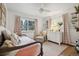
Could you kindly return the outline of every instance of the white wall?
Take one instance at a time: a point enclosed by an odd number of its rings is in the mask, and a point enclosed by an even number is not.
[[[17,15],[22,17],[26,17],[31,18],[38,19],[38,32],[39,34],[42,30],[43,26],[42,27],[43,23],[42,21],[45,21],[41,19],[43,18],[39,17],[36,17],[25,14],[17,12],[11,10],[7,10],[7,17],[6,24],[6,28],[12,32],[14,32],[15,17]],[[30,32],[30,31],[29,30],[29,32]],[[32,32],[32,31],[31,30],[31,32]],[[33,32],[34,34],[34,31]]]
[[[74,12],[75,12],[74,6],[66,10],[62,11],[62,13],[54,15],[49,16],[53,19],[51,20],[55,20],[60,21],[61,20],[62,21],[63,20],[62,17],[63,14],[68,13],[69,15],[69,28],[70,32],[71,44],[74,45],[79,38],[79,32],[75,32],[77,31],[73,28],[71,28],[72,26],[70,22],[71,22],[71,18],[70,14]]]
[[[6,24],[6,28],[12,32],[14,32],[14,28],[15,16],[12,12],[8,11],[7,14]]]
[[[68,13],[70,21],[69,19],[69,28],[70,32],[71,44],[74,45],[75,45],[76,42],[79,38],[79,32],[76,32],[75,28],[74,28],[72,23],[71,22],[71,15],[70,14],[74,12],[75,12],[74,6],[69,9],[65,11],[67,12],[65,13]]]
[[[71,40],[71,44],[74,45],[75,45],[76,41],[79,40],[79,32],[77,32],[75,28],[71,22],[72,18],[71,20],[71,16],[69,12],[69,19],[70,17],[69,24],[70,36]],[[71,10],[71,12],[72,12],[72,11]]]
[[[18,12],[13,11],[11,10],[7,10],[7,17],[6,24],[6,28],[12,32],[14,32],[14,25],[15,19],[15,15],[18,15],[24,17],[29,17],[33,18],[38,19],[38,32],[39,34],[41,30],[42,31],[44,27],[43,24],[45,22],[46,18],[36,17],[35,17],[25,14]],[[75,31],[76,30],[71,29],[73,30],[70,30],[71,38],[72,42],[76,42],[74,41],[79,38],[78,34],[79,34],[78,32],[77,35]],[[75,11],[74,8],[71,7],[70,9],[64,11],[64,13],[71,13]],[[56,19],[56,16],[55,18],[56,14],[55,16],[51,15],[52,19]],[[63,13],[63,12],[62,11],[62,13]],[[60,14],[59,13],[59,15],[60,15]],[[60,18],[61,20],[61,17]],[[73,34],[73,32],[74,32],[74,33]]]
[[[42,19],[38,18],[38,35],[43,29],[43,21],[45,21],[41,18]]]
[[[59,14],[62,15],[66,13],[68,13],[69,19],[69,26],[70,34],[71,44],[74,45],[75,45],[76,41],[79,40],[79,32],[75,32],[77,31],[74,29],[72,24],[71,23],[71,15],[70,14],[74,12],[75,12],[74,6],[68,9],[63,11],[62,14]],[[57,19],[57,18],[56,14],[54,18],[54,16],[52,16],[52,19],[55,19],[53,20]],[[61,16],[61,17],[62,17],[63,16]],[[61,18],[60,17],[60,19],[61,19]],[[59,21],[59,20],[58,19],[58,21]]]

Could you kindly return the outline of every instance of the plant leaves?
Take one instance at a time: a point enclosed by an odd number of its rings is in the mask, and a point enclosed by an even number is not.
[[[75,6],[76,14],[78,14],[79,12],[79,5],[77,6]]]

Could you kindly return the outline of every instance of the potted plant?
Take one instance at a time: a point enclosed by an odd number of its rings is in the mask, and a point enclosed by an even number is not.
[[[76,17],[79,17],[79,5],[78,5],[74,7],[76,12],[74,13],[78,16]],[[77,31],[79,31],[79,27],[75,27]],[[73,22],[77,22],[79,19],[78,18]]]
[[[59,25],[61,26],[63,23],[62,22],[58,22]]]
[[[75,10],[76,10],[75,14],[79,14],[79,5],[77,6],[75,6]]]

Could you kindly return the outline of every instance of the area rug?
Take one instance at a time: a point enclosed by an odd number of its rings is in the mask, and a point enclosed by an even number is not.
[[[55,43],[47,42],[46,42],[43,44],[43,48],[44,56],[57,56],[61,54],[68,46],[66,45],[59,45]]]
[[[63,44],[59,45],[54,43],[49,42],[45,42],[44,44],[43,42],[43,52],[44,52],[43,56],[58,56],[69,46],[65,45],[61,45]],[[19,51],[18,50],[14,50],[16,51],[11,52],[7,55],[5,56],[13,56],[17,54],[15,53]]]

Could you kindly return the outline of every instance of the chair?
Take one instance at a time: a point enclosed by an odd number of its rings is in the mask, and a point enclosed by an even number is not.
[[[43,32],[39,32],[41,33],[35,36],[35,40],[41,42],[45,42],[46,41],[46,37],[47,33],[45,31]]]
[[[76,50],[78,54],[79,52],[79,40],[77,41],[76,42],[75,48]]]

